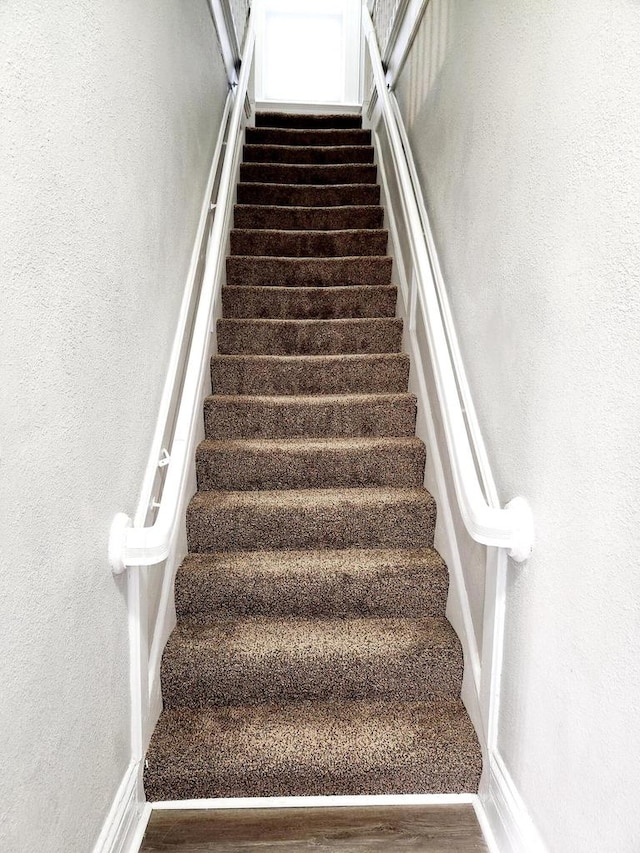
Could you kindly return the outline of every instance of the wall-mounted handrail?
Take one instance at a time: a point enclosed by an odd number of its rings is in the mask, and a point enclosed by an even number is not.
[[[109,542],[109,559],[113,572],[120,573],[127,567],[153,565],[163,562],[168,556],[184,520],[179,515],[180,497],[189,476],[196,421],[202,418],[201,403],[209,371],[209,352],[213,310],[219,291],[226,244],[225,226],[227,209],[234,189],[234,171],[237,148],[236,142],[242,127],[242,120],[249,83],[255,39],[253,25],[249,20],[239,80],[229,124],[228,139],[221,174],[214,217],[208,245],[202,287],[193,327],[173,436],[166,464],[166,476],[155,520],[151,526],[132,526],[132,521],[125,513],[118,513],[112,524]]]
[[[406,212],[408,231],[416,269],[417,282],[423,304],[429,351],[459,510],[468,533],[476,541],[489,546],[505,548],[514,560],[520,562],[528,558],[532,550],[534,535],[532,514],[527,501],[521,497],[514,498],[502,508],[495,504],[496,494],[462,365],[452,353],[458,352],[447,298],[428,219],[415,173],[410,167],[407,142],[398,112],[390,95],[372,21],[365,4],[362,11],[363,28],[368,47],[375,88],[399,182],[399,186]],[[478,474],[479,467],[483,472],[484,490]]]
[[[218,0],[207,0],[211,17],[217,32],[222,56],[230,87],[234,87],[238,82],[238,76],[241,60],[239,41],[229,3]]]

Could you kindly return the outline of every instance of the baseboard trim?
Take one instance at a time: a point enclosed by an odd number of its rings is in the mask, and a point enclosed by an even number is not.
[[[489,757],[488,768],[488,784],[486,792],[482,796],[482,807],[485,823],[483,830],[486,836],[492,836],[495,853],[549,853],[532,819],[501,756],[495,752]]]
[[[131,761],[118,788],[112,804],[97,841],[93,849],[93,853],[128,853],[138,848],[132,847],[132,842],[138,828],[140,815],[144,808],[144,804],[139,793],[139,763]]]
[[[226,809],[303,808],[393,806],[422,805],[426,806],[471,804],[475,807],[479,795],[471,793],[457,794],[377,795],[343,796],[274,797],[202,799],[154,802],[150,804],[152,810],[189,810],[200,809],[213,810]]]

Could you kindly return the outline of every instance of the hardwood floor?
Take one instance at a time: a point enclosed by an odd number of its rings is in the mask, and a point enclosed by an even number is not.
[[[366,807],[217,810],[161,810],[153,811],[140,852],[145,853],[168,851],[175,853],[292,853],[416,853],[488,853],[472,805],[445,805],[439,806]]]

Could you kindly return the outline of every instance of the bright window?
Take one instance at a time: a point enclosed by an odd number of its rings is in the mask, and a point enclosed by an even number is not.
[[[257,46],[256,93],[258,100],[312,103],[354,103],[359,99],[360,43],[359,23],[360,17],[360,0],[256,0],[255,7],[258,42]]]

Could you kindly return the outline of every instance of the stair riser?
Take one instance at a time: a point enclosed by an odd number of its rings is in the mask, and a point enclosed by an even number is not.
[[[331,438],[367,436],[374,437],[412,436],[415,432],[416,405],[415,398],[405,395],[373,401],[351,402],[349,397],[339,401],[319,399],[313,403],[301,402],[295,399],[257,397],[257,398],[210,397],[205,400],[205,436],[214,440],[234,438],[295,438],[300,437]]]
[[[217,356],[212,359],[211,367],[213,391],[218,394],[265,395],[384,393],[407,392],[410,359],[404,355],[376,355],[378,356],[316,359],[305,357],[263,357]]]
[[[226,259],[227,285],[256,286],[285,286],[289,287],[369,285],[386,286],[391,285],[392,259],[385,257],[309,259],[234,256]]]
[[[376,184],[377,178],[377,167],[373,165],[344,164],[319,166],[311,165],[258,164],[249,163],[240,165],[240,182],[252,182],[301,185],[363,184]]]
[[[362,505],[356,499],[319,505],[291,506],[285,503],[271,506],[266,504],[234,505],[228,509],[223,505],[213,505],[200,500],[198,495],[192,500],[187,513],[188,551],[199,552],[226,550],[294,549],[369,547],[432,547],[436,515],[435,504],[426,491],[422,500],[390,500]]]
[[[475,773],[461,773],[458,766],[450,766],[445,773],[439,767],[433,770],[408,754],[401,767],[385,769],[381,766],[363,773],[356,773],[352,771],[336,772],[331,768],[303,769],[292,760],[285,773],[270,773],[266,779],[257,766],[251,772],[235,767],[229,772],[220,771],[216,773],[213,767],[199,767],[190,774],[186,770],[181,774],[169,767],[164,773],[157,767],[154,772],[145,769],[145,790],[148,801],[192,799],[337,796],[414,795],[418,792],[433,794],[451,794],[475,792],[478,787],[481,770],[477,757],[473,755]]]
[[[246,144],[271,145],[314,146],[367,146],[371,144],[371,131],[362,129],[315,129],[278,128],[270,127],[258,128],[246,127]]]
[[[374,150],[372,146],[308,146],[249,144],[243,147],[243,162],[248,163],[265,163],[321,165],[344,164],[372,164],[374,160]]]
[[[272,319],[332,319],[394,317],[396,312],[397,292],[396,287],[381,287],[307,288],[242,287],[238,285],[222,289],[223,314],[224,318],[247,319],[255,318]]]
[[[332,232],[261,230],[236,230],[231,231],[231,254],[251,256],[327,257],[384,255],[387,249],[388,235],[385,230],[375,230]]]
[[[239,229],[265,229],[300,230],[306,228],[316,230],[375,229],[381,228],[383,224],[383,209],[378,206],[354,206],[318,208],[314,207],[301,208],[282,206],[236,205],[234,212],[234,226]]]
[[[333,129],[344,128],[361,128],[362,116],[354,114],[308,114],[265,112],[257,112],[255,116],[255,127],[300,128],[306,129],[323,128]]]
[[[197,712],[181,709],[162,716],[145,770],[145,788],[148,799],[267,796],[310,796],[476,792],[482,768],[480,746],[461,702],[445,699],[438,703],[348,703],[346,707],[335,703],[289,707],[275,706],[251,706]],[[209,754],[215,754],[215,761],[204,759],[192,746],[202,740]]]
[[[198,490],[261,490],[363,487],[420,487],[423,482],[425,459],[424,445],[420,443],[408,443],[402,446],[392,442],[388,446],[381,442],[374,447],[346,448],[309,448],[290,450],[283,448],[255,447],[245,448],[234,442],[232,446],[205,442],[198,449],[196,460]]]
[[[310,701],[326,699],[359,700],[402,699],[407,702],[459,696],[462,682],[463,661],[460,646],[431,648],[421,644],[417,636],[411,650],[405,648],[396,656],[383,650],[361,656],[354,650],[341,649],[333,654],[309,649],[306,656],[293,649],[271,653],[256,649],[255,653],[219,648],[213,653],[210,645],[181,645],[170,640],[163,658],[161,671],[162,693],[165,708],[261,704],[265,702]]]
[[[358,354],[400,352],[402,337],[402,320],[391,318],[374,318],[359,320],[246,320],[222,319],[217,322],[218,353],[222,354],[287,355]]]
[[[253,616],[314,618],[383,617],[441,617],[445,616],[448,588],[448,574],[445,566],[433,551],[367,551],[360,549],[337,553],[342,556],[337,560],[329,551],[323,560],[323,552],[263,552],[256,554],[189,555],[178,571],[175,590],[175,602],[178,621],[189,620],[205,624],[220,616]],[[366,563],[369,553],[377,557]]]
[[[376,184],[348,184],[340,186],[312,186],[255,182],[237,184],[237,200],[239,204],[319,207],[353,205],[363,206],[378,205],[380,200],[380,187]]]

